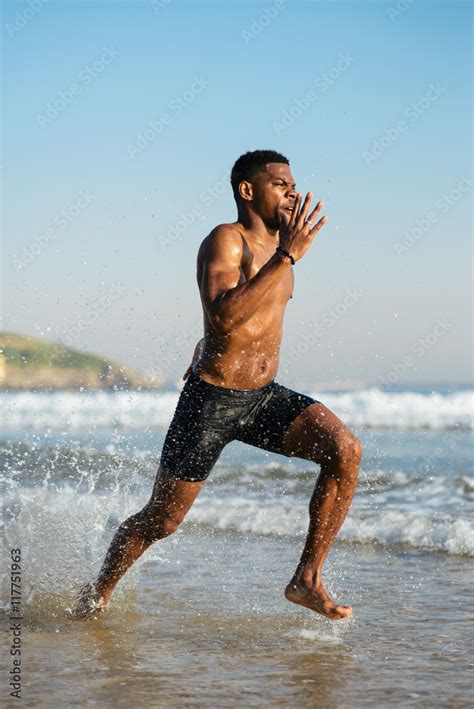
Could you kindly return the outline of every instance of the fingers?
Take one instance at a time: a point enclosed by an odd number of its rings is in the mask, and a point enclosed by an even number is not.
[[[297,224],[299,228],[302,228],[306,220],[306,216],[309,210],[312,197],[312,192],[307,192],[301,211],[299,215]]]
[[[323,216],[311,230],[309,233],[310,238],[311,237],[315,236],[318,231],[322,228],[327,221],[327,216]]]
[[[324,203],[320,200],[316,205],[314,209],[311,213],[309,217],[307,219],[308,222],[312,223],[324,206]]]
[[[299,193],[297,193],[290,219],[288,225],[289,226],[293,226],[296,222],[298,215],[299,208],[301,203],[302,195]]]
[[[311,224],[320,213],[324,206],[323,202],[319,201],[309,216],[307,216],[309,211],[312,198],[312,193],[308,191],[303,204],[301,207],[302,193],[297,193],[292,213],[288,222],[285,214],[283,217],[288,228],[295,228],[300,231],[307,223],[310,227]],[[308,236],[313,237],[322,227],[327,221],[327,216],[323,216],[314,227],[311,228]]]

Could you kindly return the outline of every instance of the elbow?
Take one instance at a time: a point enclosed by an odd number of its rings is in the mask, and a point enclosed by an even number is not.
[[[226,335],[233,329],[234,323],[232,322],[228,308],[222,307],[207,308],[207,316],[209,321],[215,332],[221,335]]]
[[[225,301],[224,302],[222,296],[206,308],[207,316],[214,330],[220,335],[229,335],[242,321],[242,312],[237,312],[232,302]]]
[[[223,315],[219,314],[214,314],[210,319],[212,325],[215,331],[220,335],[226,335],[230,333],[233,328],[233,324],[229,318]]]

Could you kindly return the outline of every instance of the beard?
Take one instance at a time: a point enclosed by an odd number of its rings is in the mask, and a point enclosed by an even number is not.
[[[272,216],[268,220],[266,223],[267,227],[274,230],[279,230],[284,224],[282,212],[282,208],[277,208]]]

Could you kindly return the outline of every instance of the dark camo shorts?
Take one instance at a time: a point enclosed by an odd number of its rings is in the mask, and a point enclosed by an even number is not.
[[[282,386],[275,381],[258,389],[241,390],[216,386],[201,379],[192,371],[180,394],[174,415],[165,439],[159,464],[169,476],[188,481],[204,481],[211,471],[224,447],[234,439],[276,453],[282,453],[282,438],[291,423],[309,404],[317,403],[315,399]]]

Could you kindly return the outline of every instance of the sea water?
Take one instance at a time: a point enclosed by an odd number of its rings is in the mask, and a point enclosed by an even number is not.
[[[287,602],[282,593],[301,554],[308,522],[307,506],[319,469],[315,464],[262,451],[235,441],[226,447],[179,532],[151,547],[119,583],[108,612],[91,621],[72,621],[70,613],[78,587],[95,576],[118,524],[145,504],[151,491],[164,438],[180,392],[98,392],[8,393],[3,396],[1,467],[3,550],[2,617],[7,627],[7,669],[10,662],[8,625],[11,597],[8,573],[11,549],[21,549],[22,655],[22,700],[32,706],[97,704],[101,706],[284,706],[295,701],[318,706],[469,706],[471,694],[468,672],[473,652],[469,623],[474,563],[473,391],[469,387],[383,391],[376,388],[344,392],[310,392],[354,429],[365,449],[355,500],[326,563],[326,585],[337,601],[354,606],[351,619],[335,623]],[[4,698],[8,698],[8,682],[3,683]]]

